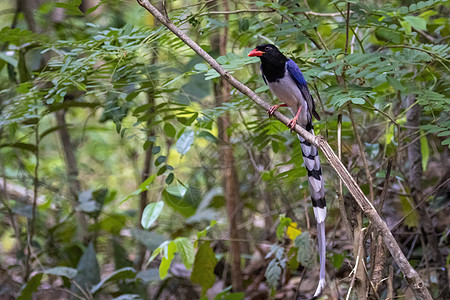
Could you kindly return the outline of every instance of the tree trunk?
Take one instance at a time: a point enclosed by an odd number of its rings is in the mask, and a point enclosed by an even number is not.
[[[61,146],[63,150],[66,165],[67,181],[68,179],[70,193],[72,198],[74,208],[78,200],[78,196],[81,191],[81,184],[78,177],[79,174],[77,162],[75,155],[75,150],[72,142],[70,136],[67,126],[66,117],[65,119],[66,111],[64,110],[60,110],[55,113],[57,124],[59,128],[58,133],[60,138]],[[81,240],[85,240],[87,237],[87,220],[85,215],[81,212],[74,209],[77,220],[79,224],[79,230],[77,239]]]
[[[230,115],[227,113],[217,119],[218,127],[218,139],[220,160],[223,177],[222,181],[226,203],[227,213],[229,225],[230,249],[231,259],[231,272],[233,291],[243,291],[243,277],[241,267],[241,254],[244,252],[248,253],[248,243],[238,241],[246,238],[245,233],[245,228],[239,230],[238,226],[243,223],[242,206],[239,190],[239,182],[235,165],[233,150],[227,130],[230,125]],[[231,85],[221,77],[218,83],[214,83],[214,93],[217,107],[229,101],[231,97]],[[211,37],[211,41],[212,51],[221,55],[225,55],[226,51],[228,32],[226,26],[221,34],[216,34]],[[228,5],[227,0],[222,1],[223,10],[228,10]],[[227,22],[229,17],[225,16]]]
[[[410,107],[406,114],[407,120],[407,135],[410,141],[408,148],[409,176],[408,180],[409,182],[411,196],[415,205],[418,205],[417,210],[420,217],[419,226],[428,243],[428,247],[431,252],[431,257],[436,266],[436,271],[438,272],[440,293],[440,299],[450,299],[449,291],[447,271],[445,267],[445,262],[439,250],[439,243],[432,220],[428,212],[428,206],[426,201],[423,201],[422,186],[422,178],[423,174],[422,165],[422,157],[419,125],[420,127],[421,108],[418,104],[414,104],[416,100],[414,95],[408,95],[406,98],[406,107]]]
[[[145,156],[144,163],[140,178],[141,182],[145,181],[150,175],[152,173],[153,143],[145,150]],[[134,262],[134,269],[141,270],[145,257],[146,251],[147,250],[146,246],[140,243],[138,247],[136,258]],[[146,190],[140,194],[139,207],[139,217],[137,226],[142,228],[141,221],[143,214],[144,210],[148,203],[148,191]],[[148,104],[150,105],[148,111],[149,114],[153,113],[155,104],[155,100],[154,93],[148,93]],[[154,136],[154,132],[153,127],[149,126],[153,123],[153,116],[147,120],[147,141],[149,136]],[[157,56],[155,52],[151,60],[153,65],[156,61]]]

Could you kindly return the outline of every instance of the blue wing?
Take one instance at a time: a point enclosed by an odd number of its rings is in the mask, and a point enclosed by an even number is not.
[[[315,104],[313,99],[307,86],[307,83],[300,69],[297,65],[293,60],[289,59],[286,64],[286,68],[290,75],[296,83],[298,88],[299,88],[310,109],[310,113],[311,113],[315,116],[317,120],[321,120],[318,114],[315,110]]]
[[[291,76],[296,82],[300,89],[300,86],[305,86],[307,89],[307,83],[301,71],[294,61],[291,59],[289,59],[286,64],[286,67],[289,72]]]

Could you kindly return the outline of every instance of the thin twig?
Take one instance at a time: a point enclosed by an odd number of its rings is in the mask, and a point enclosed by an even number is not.
[[[342,181],[343,180],[339,179],[339,187],[338,192],[339,190],[338,200],[339,208],[341,215],[341,219],[346,232],[348,237],[352,244],[354,238],[352,232],[352,228],[348,219],[345,204],[343,192],[343,186]],[[337,132],[338,152],[338,156],[339,160],[341,160],[342,148],[342,114],[338,114],[337,127]]]
[[[345,48],[344,53],[347,54],[348,52],[349,34],[349,29],[350,9],[350,2],[348,2],[347,5],[347,9],[346,26],[346,33]]]
[[[373,295],[374,295],[377,300],[380,300],[380,296],[379,296],[377,291],[376,288],[373,283],[370,279],[370,275],[365,264],[363,264],[364,269],[365,271],[366,277],[367,277],[371,287],[374,293]]]
[[[355,267],[354,267],[349,275],[353,273],[352,279],[348,291],[346,298],[346,300],[348,300],[350,296],[352,288],[353,288],[354,284],[357,274],[358,267],[359,265],[359,261],[362,260],[361,257],[360,257],[363,246],[363,239],[364,241],[363,233],[366,229],[367,228],[362,228],[358,235],[359,241],[358,240],[359,244],[356,260]]]
[[[371,175],[370,171],[365,154],[365,150],[362,144],[361,138],[358,131],[355,120],[354,120],[352,108],[350,104],[348,104],[349,117],[350,117],[355,136],[358,147],[360,152],[360,156],[362,160],[367,179],[369,186],[369,198],[372,203],[373,203],[374,199],[373,186],[373,179]]]
[[[274,10],[270,10],[248,9],[240,9],[242,10],[226,11],[214,11],[204,12],[197,15],[197,16],[210,15],[227,15],[243,13],[270,13],[274,12]]]
[[[39,162],[40,164],[39,155],[39,121],[35,126],[34,130],[35,132],[35,153],[34,151],[36,163],[34,171],[33,191],[33,195],[32,214],[31,220],[27,221],[28,222],[27,235],[27,254],[25,264],[25,272],[24,277],[26,282],[28,281],[31,271],[30,266],[31,262],[30,261],[32,254],[32,243],[34,235],[35,229],[36,216],[38,195],[39,179]]]

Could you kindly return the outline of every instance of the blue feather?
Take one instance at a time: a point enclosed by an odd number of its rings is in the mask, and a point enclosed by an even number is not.
[[[307,87],[307,83],[300,69],[295,62],[291,59],[289,59],[286,63],[286,68],[289,72],[291,76],[296,82],[300,89],[300,86],[304,86]]]
[[[310,113],[315,116],[317,120],[321,120],[319,116],[315,110],[315,104],[311,94],[308,88],[307,83],[300,69],[297,65],[292,59],[288,59],[286,63],[286,68],[290,75],[292,79],[296,82],[297,86],[300,90],[305,100],[308,104],[308,106]]]

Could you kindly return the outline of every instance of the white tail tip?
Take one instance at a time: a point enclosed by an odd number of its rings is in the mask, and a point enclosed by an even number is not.
[[[315,292],[314,297],[318,297],[321,293],[324,287],[325,287],[326,281],[325,279],[321,279],[320,278],[319,283]]]

